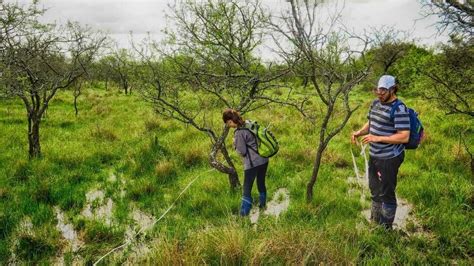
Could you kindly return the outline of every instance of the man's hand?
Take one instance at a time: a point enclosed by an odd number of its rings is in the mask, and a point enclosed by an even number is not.
[[[363,127],[359,130],[354,132],[352,132],[351,137],[351,142],[352,144],[356,144],[357,142],[357,137],[359,137],[365,135],[369,132],[369,122],[366,122]]]
[[[380,136],[377,136],[370,134],[367,135],[362,138],[362,141],[364,144],[376,142],[380,142]]]
[[[351,137],[351,142],[352,144],[356,144],[357,140],[357,136],[358,137],[361,135],[360,130],[358,131],[352,132]]]

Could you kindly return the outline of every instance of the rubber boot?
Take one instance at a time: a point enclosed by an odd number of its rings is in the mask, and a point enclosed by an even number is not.
[[[392,227],[395,217],[397,206],[396,204],[384,203],[382,203],[381,222],[382,225],[387,229],[392,229]]]
[[[241,216],[245,216],[249,215],[251,207],[252,207],[252,198],[250,197],[243,196],[242,198],[242,202],[241,206],[240,213]]]
[[[263,192],[259,193],[259,208],[263,209],[266,208],[266,200],[267,194],[266,192]]]
[[[383,203],[379,202],[372,201],[371,210],[371,214],[370,219],[371,221],[376,223],[379,224],[381,223],[381,216],[382,208],[382,204]]]

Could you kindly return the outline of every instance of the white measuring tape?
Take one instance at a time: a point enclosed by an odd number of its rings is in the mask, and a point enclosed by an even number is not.
[[[193,183],[202,175],[211,171],[212,171],[216,169],[211,169],[197,176],[182,190],[178,196],[162,215],[150,226],[152,227],[158,222],[174,207],[176,203],[180,198]],[[111,250],[99,259],[93,264],[95,266],[102,260],[109,255],[118,250],[130,244],[132,241],[134,239],[145,230],[142,228],[131,238],[120,246],[118,246]]]

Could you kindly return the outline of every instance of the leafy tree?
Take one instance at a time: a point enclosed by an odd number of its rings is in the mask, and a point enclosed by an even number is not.
[[[439,53],[426,63],[421,74],[429,78],[427,86],[431,88],[425,91],[425,97],[436,102],[441,108],[445,110],[447,115],[457,114],[466,115],[470,117],[474,117],[474,109],[473,111],[474,101],[474,45],[463,41],[459,39],[453,38],[450,45],[442,45],[442,53]]]
[[[281,47],[280,55],[293,67],[293,71],[299,76],[310,81],[307,88],[309,94],[302,100],[302,104],[293,106],[299,106],[298,110],[315,124],[315,128],[320,132],[314,161],[312,174],[307,185],[306,196],[307,200],[311,201],[313,197],[313,188],[317,179],[323,154],[332,138],[340,133],[357,107],[351,107],[349,103],[349,96],[354,87],[365,79],[368,74],[369,67],[364,61],[364,52],[368,42],[360,37],[348,35],[346,31],[336,29],[337,14],[327,24],[326,32],[318,22],[318,15],[319,1],[307,1],[289,0],[290,7],[288,12],[283,14],[281,20],[275,20],[272,24],[274,29],[286,38],[291,45],[290,49]],[[351,49],[347,41],[354,37],[363,48],[358,52]],[[321,102],[321,106],[312,106],[308,104],[308,98],[316,97]]]
[[[275,71],[271,67],[265,68],[256,54],[256,48],[261,44],[265,34],[268,16],[258,2],[244,2],[236,0],[212,0],[199,2],[191,1],[182,1],[172,8],[174,12],[170,16],[175,23],[175,30],[166,32],[168,39],[164,46],[152,41],[148,45],[136,47],[147,68],[137,73],[143,98],[153,104],[155,111],[160,115],[174,119],[188,125],[209,136],[212,145],[209,157],[210,165],[219,171],[228,175],[230,185],[233,190],[240,185],[235,167],[224,143],[229,132],[227,125],[223,126],[220,114],[224,108],[234,108],[242,114],[261,108],[270,103],[271,99],[265,97],[275,85],[275,80],[286,71],[280,69]],[[218,125],[213,122],[213,113],[219,112]]]
[[[375,63],[373,67],[375,73],[377,77],[381,75],[390,73],[392,69],[396,62],[402,58],[413,44],[406,41],[408,34],[404,32],[396,30],[392,28],[383,27],[383,28],[376,30],[375,31],[373,39],[373,47],[367,54],[368,58],[372,59]]]
[[[439,31],[450,30],[450,43],[446,45],[441,45],[442,52],[427,63],[424,69],[423,74],[430,79],[429,85],[433,87],[425,96],[429,99],[435,101],[450,114],[461,114],[473,117],[474,111],[472,110],[474,89],[473,85],[474,73],[474,43],[472,38],[474,25],[474,3],[471,1],[444,0],[446,1],[422,1],[426,15],[437,15],[440,19],[437,23]]]
[[[1,39],[0,62],[2,66],[1,79],[4,85],[1,89],[3,94],[18,97],[22,100],[27,112],[28,128],[29,152],[29,158],[41,156],[40,135],[40,126],[42,118],[51,100],[55,95],[57,91],[66,88],[79,77],[83,75],[85,71],[89,66],[101,45],[104,38],[92,33],[89,29],[80,27],[77,23],[68,23],[62,27],[50,24],[41,23],[38,19],[45,11],[38,8],[38,2],[34,1],[30,6],[24,7],[17,4],[0,2],[0,33]]]
[[[389,73],[392,75],[396,76],[399,83],[401,85],[400,90],[405,95],[421,95],[424,90],[422,88],[424,85],[422,72],[427,63],[433,56],[433,51],[427,49],[423,47],[418,46],[413,43],[409,43],[402,57],[398,59],[396,63],[392,67]],[[379,74],[376,78],[380,77]],[[375,83],[375,77],[373,83]]]
[[[433,89],[426,90],[425,97],[437,103],[441,108],[445,110],[447,115],[460,115],[470,117],[474,117],[473,105],[474,91],[474,43],[473,39],[474,33],[474,2],[470,0],[464,1],[451,0],[439,1],[426,1],[422,1],[426,16],[436,15],[439,19],[437,25],[439,34],[446,31],[450,34],[450,43],[440,46],[442,52],[438,54],[431,60],[426,65],[423,72],[424,76],[428,78],[428,86]],[[461,133],[460,137],[464,142],[465,149],[471,158],[471,172],[474,172],[474,157],[465,141],[465,137]]]
[[[108,68],[107,73],[109,73],[109,77],[106,77],[119,85],[126,95],[131,93],[131,89],[130,82],[131,78],[130,76],[132,72],[133,61],[129,51],[126,49],[115,49],[109,56],[105,57],[103,63],[105,63]]]

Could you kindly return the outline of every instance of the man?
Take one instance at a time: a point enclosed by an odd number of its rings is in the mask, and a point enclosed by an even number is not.
[[[374,91],[378,98],[372,104],[368,116],[368,122],[359,130],[352,133],[351,140],[354,144],[357,137],[362,136],[362,141],[364,144],[369,143],[370,147],[369,172],[369,186],[372,198],[371,215],[371,220],[380,224],[391,230],[395,216],[397,205],[395,193],[398,170],[404,159],[404,143],[408,143],[410,132],[410,124],[409,115],[406,105],[400,104],[392,113],[392,108],[398,100],[396,95],[398,88],[394,77],[389,75],[384,75],[379,79],[377,88]]]

